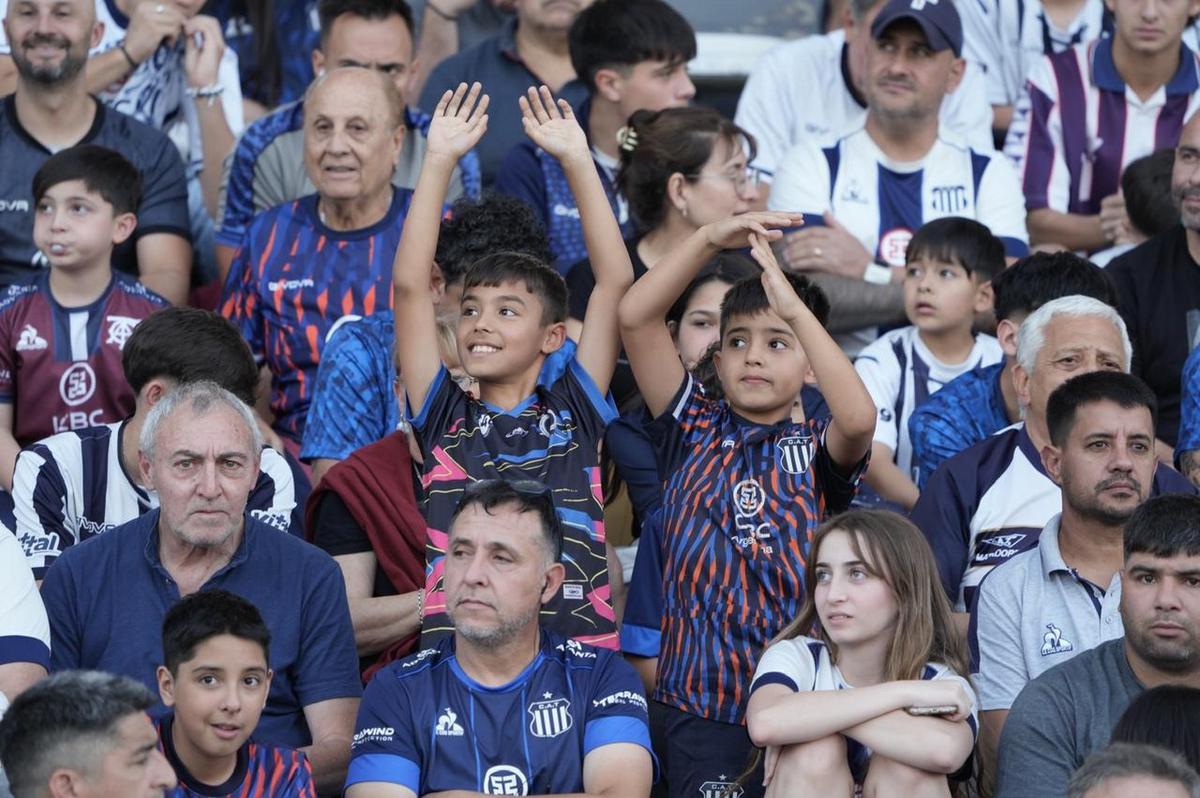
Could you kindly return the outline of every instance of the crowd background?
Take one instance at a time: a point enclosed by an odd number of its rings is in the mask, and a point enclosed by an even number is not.
[[[1200,0],[758,0],[739,4],[638,0],[0,0],[0,791],[0,795],[458,796],[478,794],[648,796],[1200,796],[1200,93]]]

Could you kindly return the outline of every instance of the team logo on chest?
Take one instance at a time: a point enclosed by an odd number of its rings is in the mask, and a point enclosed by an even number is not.
[[[1043,642],[1039,653],[1044,657],[1049,655],[1073,651],[1073,644],[1068,640],[1064,638],[1062,630],[1052,623],[1046,625],[1047,631],[1043,636]]]
[[[740,786],[734,781],[727,780],[725,775],[721,775],[719,780],[715,780],[707,781],[701,784],[699,790],[702,798],[741,798],[744,792]]]
[[[94,394],[96,387],[96,376],[90,365],[85,362],[76,362],[61,375],[59,387],[62,400],[69,406],[74,407],[88,401]]]
[[[572,728],[573,724],[569,701],[565,698],[553,699],[551,692],[543,693],[543,700],[532,703],[528,708],[528,712],[531,718],[529,726],[530,731],[536,738],[554,738],[564,733]]]
[[[457,714],[447,706],[439,717],[435,729],[435,736],[446,736],[461,737],[465,733],[462,725],[457,722]]]
[[[884,233],[880,240],[878,248],[879,256],[888,266],[904,266],[906,262],[906,251],[913,234],[911,230],[902,227],[891,229]]]
[[[736,484],[733,489],[732,498],[735,528],[738,534],[733,540],[738,545],[744,548],[759,545],[765,553],[772,553],[772,548],[762,542],[770,539],[772,535],[771,525],[761,516],[768,496],[756,478],[747,478]]]
[[[497,765],[488,769],[485,773],[482,780],[483,793],[489,795],[503,795],[524,796],[528,794],[528,782],[523,772],[514,766],[506,765]]]
[[[105,318],[108,325],[107,332],[106,344],[116,344],[123,352],[123,347],[137,325],[141,320],[137,318],[111,315]]]
[[[780,468],[789,474],[798,475],[805,473],[809,467],[815,452],[815,443],[812,435],[799,435],[783,438],[776,443],[777,459]]]
[[[478,428],[480,435],[486,437],[490,433],[492,426],[492,419],[490,415],[485,412],[478,417]]]

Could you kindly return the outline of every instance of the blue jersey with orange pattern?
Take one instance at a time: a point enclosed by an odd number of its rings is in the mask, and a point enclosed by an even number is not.
[[[329,332],[342,317],[361,317],[392,305],[391,269],[411,195],[409,190],[395,189],[388,211],[380,221],[366,228],[350,231],[331,230],[320,220],[315,193],[257,215],[234,259],[223,290],[221,312],[239,328],[259,363],[267,365],[272,374],[271,403],[276,430],[299,443],[313,394],[320,355]]]
[[[66,308],[55,299],[49,285],[50,271],[40,273],[31,284],[10,286],[0,296],[0,403],[14,405],[13,435],[23,447],[55,434],[120,421],[133,412],[135,395],[126,381],[122,365],[123,347],[136,326],[151,313],[169,306],[166,301],[129,276],[116,272],[104,292],[90,305]]]
[[[655,420],[651,436],[658,442],[666,482],[663,503],[662,544],[665,575],[661,650],[655,699],[708,720],[742,723],[757,656],[782,627],[797,615],[804,593],[804,566],[814,530],[826,518],[849,507],[868,459],[867,455],[844,477],[829,456],[823,441],[830,419],[762,425],[741,418],[724,402],[707,399],[700,385],[687,375],[668,411]]]
[[[422,451],[423,509],[427,524],[427,569],[422,642],[426,646],[453,630],[446,614],[442,580],[450,519],[467,485],[480,479],[535,480],[550,488],[564,531],[563,561],[567,575],[559,594],[541,609],[542,626],[584,643],[616,649],[617,637],[608,578],[598,446],[606,426],[617,414],[576,359],[570,360],[561,376],[549,386],[538,386],[535,393],[509,412],[474,399],[457,385],[444,367],[431,385],[424,405],[411,422]]]
[[[303,753],[287,747],[262,744],[249,739],[237,752],[237,759],[233,772],[222,784],[212,785],[201,782],[192,775],[178,756],[173,739],[173,712],[155,720],[159,735],[159,748],[173,768],[178,779],[177,786],[165,792],[165,798],[318,798],[309,761]]]

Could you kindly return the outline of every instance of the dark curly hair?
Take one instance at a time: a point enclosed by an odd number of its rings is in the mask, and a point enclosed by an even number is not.
[[[495,193],[488,193],[478,200],[463,197],[453,203],[446,218],[441,225],[435,259],[448,286],[461,281],[470,267],[484,256],[502,251],[528,255],[546,264],[553,262],[547,236],[541,223],[530,207],[518,199]]]

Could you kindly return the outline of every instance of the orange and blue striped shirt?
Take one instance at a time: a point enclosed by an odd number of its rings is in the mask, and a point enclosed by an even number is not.
[[[269,209],[254,218],[233,261],[223,291],[221,312],[239,328],[260,365],[266,364],[272,373],[271,404],[278,431],[299,443],[313,395],[319,361],[327,336],[339,321],[356,319],[392,307],[392,264],[413,192],[397,188],[385,217],[369,227],[351,231],[330,230],[320,219],[315,194]]]
[[[710,401],[689,375],[666,413],[655,420],[650,436],[658,444],[661,473],[666,474],[663,514],[664,599],[661,648],[655,699],[686,712],[715,721],[742,723],[757,660],[771,639],[797,615],[804,596],[804,568],[814,530],[825,518],[849,507],[868,458],[857,464],[848,478],[841,475],[823,445],[829,420],[757,425],[737,416],[724,401]]]

